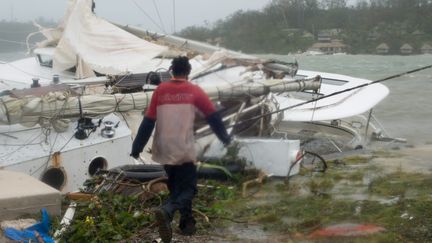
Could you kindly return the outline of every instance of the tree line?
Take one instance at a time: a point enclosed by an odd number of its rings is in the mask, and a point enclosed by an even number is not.
[[[223,20],[218,21],[212,27],[192,26],[184,29],[177,34],[183,37],[219,44],[227,48],[252,53],[276,53],[285,54],[289,52],[305,51],[312,43],[316,42],[317,36],[324,31],[331,30],[336,33],[333,37],[341,40],[350,47],[350,53],[374,53],[377,46],[381,43],[386,43],[390,48],[390,53],[397,53],[404,43],[409,43],[415,50],[419,50],[423,44],[432,42],[432,0],[358,0],[354,6],[347,5],[347,0],[275,0],[259,11],[238,11]]]
[[[193,26],[185,28],[177,34],[183,37],[220,45],[230,49],[251,53],[273,53],[286,54],[290,52],[306,51],[317,39],[318,35],[327,30],[333,30],[334,37],[341,40],[348,45],[350,53],[375,53],[377,46],[381,43],[386,43],[390,48],[390,53],[399,53],[399,48],[405,43],[410,44],[417,52],[426,43],[432,45],[432,0],[357,0],[354,6],[348,5],[346,0],[274,0],[259,11],[238,11],[226,18],[218,21],[211,26]],[[8,52],[25,49],[24,42],[28,34],[38,30],[32,23],[7,22],[3,19],[0,23],[0,52]],[[36,21],[44,26],[55,26],[54,22],[40,18]],[[40,41],[44,37],[36,36],[31,42]]]

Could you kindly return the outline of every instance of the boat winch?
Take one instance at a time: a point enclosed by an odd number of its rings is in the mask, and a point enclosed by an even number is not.
[[[97,128],[98,127],[100,126],[100,122],[99,121],[99,125],[96,125],[93,123],[91,118],[90,118],[83,117],[78,120],[77,129],[76,127],[77,131],[75,133],[75,138],[82,140],[88,138],[88,137],[91,132],[95,132]]]
[[[35,77],[36,78],[32,78],[32,82],[34,83],[31,84],[31,88],[34,88],[41,87],[40,83],[39,82],[39,78]]]
[[[101,136],[106,138],[110,138],[114,137],[115,133],[114,126],[115,126],[114,122],[110,121],[105,121],[104,124],[105,127],[101,130]]]

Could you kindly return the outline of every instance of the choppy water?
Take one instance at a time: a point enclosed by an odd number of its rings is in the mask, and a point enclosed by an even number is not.
[[[375,107],[375,114],[383,124],[388,133],[394,137],[401,137],[407,139],[409,143],[418,144],[432,142],[432,68],[426,70],[410,74],[409,75],[383,82],[390,90],[390,95]],[[432,55],[400,56],[355,55],[349,55],[295,56],[269,55],[269,57],[286,61],[293,61],[294,57],[299,63],[301,69],[336,73],[375,80],[383,78],[414,69],[432,64]]]
[[[382,102],[375,107],[375,114],[382,123],[391,136],[405,138],[412,144],[432,143],[432,69],[426,70],[383,82],[390,90],[390,95]],[[298,56],[278,55],[268,55],[267,57],[278,59],[285,61],[293,61],[295,57],[299,63],[301,69],[336,73],[375,80],[424,66],[432,64],[432,55],[400,56],[353,55]],[[19,53],[0,53],[0,61],[9,61],[25,56],[24,52]]]

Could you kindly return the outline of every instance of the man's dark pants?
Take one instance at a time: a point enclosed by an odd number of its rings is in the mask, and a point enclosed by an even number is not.
[[[192,221],[195,222],[192,215],[192,200],[197,192],[197,173],[195,164],[193,162],[190,162],[179,165],[164,165],[164,168],[168,177],[168,188],[170,192],[170,196],[165,202],[162,208],[167,214],[171,221],[173,219],[175,211],[179,210],[181,216],[180,223],[180,228],[182,228],[182,224],[188,221]]]

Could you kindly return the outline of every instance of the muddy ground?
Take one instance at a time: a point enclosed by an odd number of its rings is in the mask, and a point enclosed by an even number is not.
[[[185,238],[175,233],[174,242],[432,242],[432,145],[421,145],[389,148],[355,152],[335,156],[327,161],[329,167],[326,173],[318,173],[304,167],[300,174],[287,181],[279,178],[270,178],[260,187],[250,188],[251,195],[245,198],[240,197],[222,202],[219,206],[224,207],[224,216],[211,220],[209,224],[201,222],[197,236]],[[141,241],[149,236],[157,238],[153,231],[142,235]]]
[[[241,186],[228,186],[214,193],[225,194],[215,201],[210,208],[202,208],[195,202],[195,207],[210,218],[208,223],[203,215],[196,214],[198,221],[198,233],[191,237],[180,236],[175,221],[173,242],[432,242],[432,144],[418,146],[395,146],[390,148],[351,152],[326,156],[328,168],[325,173],[317,172],[310,166],[303,167],[299,175],[291,177],[288,181],[282,178],[267,178],[264,183],[248,188],[246,198],[241,195]],[[151,242],[158,239],[156,227],[146,227],[130,238],[121,242]],[[212,196],[206,189],[200,188],[201,196]],[[0,242],[7,242],[0,234]]]

